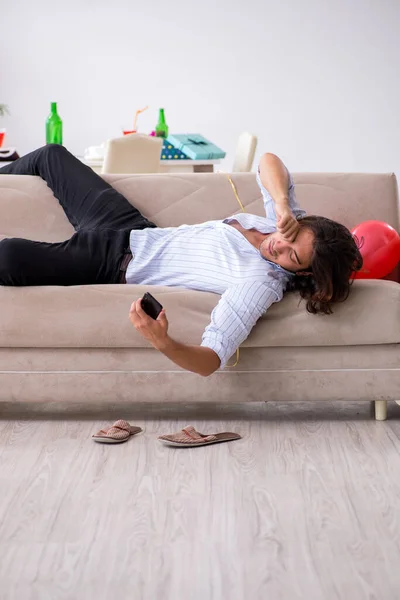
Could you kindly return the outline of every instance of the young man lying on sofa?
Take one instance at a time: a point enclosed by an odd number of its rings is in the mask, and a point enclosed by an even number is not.
[[[221,299],[212,312],[210,324],[206,327],[200,347],[180,344],[168,335],[168,322],[164,309],[155,321],[143,311],[140,298],[132,303],[129,317],[135,328],[157,349],[182,368],[206,376],[225,366],[229,358],[246,338],[257,321],[273,303],[281,300],[285,291],[296,289],[306,301],[306,309],[312,313],[331,313],[333,303],[344,301],[348,297],[352,272],[361,268],[362,260],[357,244],[349,230],[342,225],[324,217],[306,216],[297,203],[292,179],[282,161],[274,154],[266,154],[261,158],[257,179],[263,197],[266,216],[261,217],[245,213],[236,214],[224,220],[209,221],[201,224],[162,228],[149,221],[118,192],[61,146],[49,145],[32,152],[0,170],[0,174],[37,175],[44,179],[55,195],[76,232],[69,240],[56,243],[40,242],[17,238],[6,238],[0,242],[0,285],[11,286],[78,285],[127,283],[175,286],[221,294]]]

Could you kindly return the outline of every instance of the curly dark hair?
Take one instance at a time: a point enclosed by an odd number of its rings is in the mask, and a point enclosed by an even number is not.
[[[312,263],[308,274],[299,274],[292,278],[287,290],[297,290],[306,302],[307,311],[314,314],[320,313],[327,314],[332,314],[332,304],[346,300],[349,294],[354,272],[362,268],[363,261],[359,248],[359,242],[345,226],[327,218],[319,216],[307,216],[299,220],[300,226],[311,230],[314,235]]]

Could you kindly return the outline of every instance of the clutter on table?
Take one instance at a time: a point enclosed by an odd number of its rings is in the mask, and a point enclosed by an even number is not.
[[[160,137],[166,139],[168,136],[169,129],[165,119],[165,115],[164,108],[160,108],[159,111],[159,117],[158,122],[155,129],[155,133],[157,137]]]
[[[174,146],[167,140],[163,140],[163,145],[161,155],[161,160],[187,160],[190,158],[186,154]]]
[[[46,144],[58,144],[62,145],[63,135],[63,123],[57,111],[57,102],[51,102],[51,111],[49,116],[46,121]]]
[[[147,105],[145,108],[141,109],[139,109],[136,111],[132,130],[123,130],[123,134],[126,135],[132,134],[133,133],[137,133],[137,124],[138,116],[149,108]]]
[[[190,158],[194,160],[207,160],[224,158],[226,154],[223,150],[199,134],[172,134],[174,135],[169,135],[167,141],[183,152]]]
[[[15,147],[10,147],[8,148],[1,148],[0,151],[0,162],[11,162],[16,160],[21,157],[18,154]]]
[[[165,108],[160,108],[158,120],[156,127],[149,135],[163,138],[163,144],[160,157],[162,161],[175,160],[208,160],[224,158],[226,154],[223,150],[201,135],[199,134],[173,134],[169,135],[169,128],[166,121],[165,112]],[[84,158],[87,160],[100,160],[104,158],[105,150],[105,143],[99,146],[91,146],[85,150]],[[123,135],[130,135],[138,132],[138,125],[137,127],[138,116],[149,108],[147,105],[145,108],[136,111],[132,129],[123,130]]]

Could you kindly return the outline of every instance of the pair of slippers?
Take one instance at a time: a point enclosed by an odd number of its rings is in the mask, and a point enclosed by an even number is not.
[[[158,440],[167,445],[178,447],[195,447],[241,439],[240,435],[236,433],[226,432],[211,434],[203,434],[195,430],[194,426],[188,426],[177,433],[159,436]],[[118,420],[109,429],[102,429],[92,436],[93,441],[102,443],[115,444],[128,441],[131,437],[143,431],[140,427],[130,425],[126,420]]]

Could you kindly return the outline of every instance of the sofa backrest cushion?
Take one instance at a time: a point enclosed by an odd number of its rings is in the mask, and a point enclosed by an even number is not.
[[[147,217],[161,227],[176,226],[185,223],[192,224],[214,219],[222,219],[241,210],[228,179],[224,173],[210,174],[191,174],[109,175],[104,177]],[[385,221],[399,230],[399,213],[396,178],[394,174],[362,174],[302,173],[293,175],[300,204],[309,214],[320,214],[339,221],[351,228],[363,221],[373,219]],[[5,175],[0,177],[0,237],[26,237],[31,239],[47,241],[60,241],[71,237],[73,229],[46,183],[37,177]],[[264,212],[261,195],[253,173],[232,174],[239,197],[247,212],[263,216]]]

